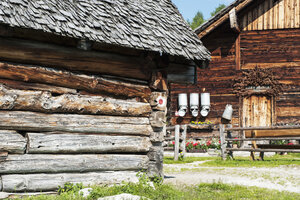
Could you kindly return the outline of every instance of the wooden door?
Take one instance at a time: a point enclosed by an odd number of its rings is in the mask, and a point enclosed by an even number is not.
[[[259,96],[253,95],[249,97],[245,97],[243,100],[243,127],[268,126],[272,126],[272,99],[271,97],[263,96]]]

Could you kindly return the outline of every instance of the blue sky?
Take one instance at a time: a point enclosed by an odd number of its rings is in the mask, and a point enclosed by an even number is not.
[[[172,2],[176,5],[186,21],[188,18],[191,22],[197,11],[201,11],[203,14],[205,19],[209,19],[210,17],[210,13],[215,10],[215,8],[219,6],[219,4],[225,4],[226,6],[235,0],[172,0]]]

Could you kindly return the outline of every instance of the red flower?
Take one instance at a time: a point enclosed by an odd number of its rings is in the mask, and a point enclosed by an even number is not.
[[[291,143],[286,144],[289,145],[294,145],[294,144],[290,142]]]
[[[221,143],[220,139],[219,141],[219,145]]]
[[[187,147],[189,145],[189,141],[186,145]]]
[[[175,141],[173,141],[172,144],[175,145]]]
[[[197,143],[193,143],[194,148],[196,145],[197,147]]]
[[[207,141],[207,146],[210,146],[211,145],[211,141]]]

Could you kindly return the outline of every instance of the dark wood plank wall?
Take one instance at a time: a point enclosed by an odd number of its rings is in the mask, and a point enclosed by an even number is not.
[[[208,120],[214,123],[220,123],[222,114],[226,105],[232,103],[234,110],[232,123],[236,125],[240,124],[239,117],[239,98],[233,92],[232,86],[234,83],[234,79],[241,75],[242,70],[251,69],[257,66],[263,68],[267,68],[271,69],[283,85],[283,90],[278,97],[275,98],[275,118],[274,122],[280,124],[293,124],[300,123],[300,52],[300,29],[261,30],[249,31],[244,31],[240,33],[241,70],[236,69],[236,59],[235,55],[237,34],[229,29],[229,24],[225,23],[212,32],[201,39],[204,44],[212,53],[212,58],[208,69],[197,69],[197,85],[187,85],[171,84],[171,102],[172,124],[183,123],[189,123],[193,120],[200,121]],[[204,87],[206,91],[211,93],[211,111],[206,119],[192,119],[190,112],[182,119],[175,117],[175,112],[178,108],[177,103],[178,94],[181,93],[201,92]]]
[[[230,30],[229,22],[219,27],[213,32],[202,39],[203,44],[208,48],[212,55],[212,59],[209,65],[209,69],[197,69],[197,82],[195,85],[171,84],[171,105],[170,109],[172,114],[171,124],[186,124],[192,121],[209,121],[217,124],[221,123],[221,117],[227,103],[228,104],[232,104],[234,109],[233,117],[234,115],[233,123],[238,124],[238,109],[239,99],[232,91],[233,80],[236,76],[235,49],[235,42],[238,35]],[[207,118],[202,118],[200,115],[196,118],[192,118],[190,111],[184,118],[175,117],[175,111],[178,110],[178,93],[189,93],[196,92],[201,93],[204,89],[211,94],[211,110]]]
[[[241,33],[241,69],[250,69],[256,66],[263,68],[271,68],[274,74],[279,80],[282,85],[283,83],[283,91],[276,99],[276,106],[275,115],[277,118],[276,123],[300,123],[300,43],[300,29],[286,29],[284,30],[276,30],[254,31],[245,32]]]

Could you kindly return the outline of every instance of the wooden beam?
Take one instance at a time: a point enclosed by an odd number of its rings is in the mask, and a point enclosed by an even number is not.
[[[27,149],[27,153],[41,154],[48,153],[108,153],[115,152],[119,153],[140,152],[148,152],[152,145],[150,141],[149,137],[132,136],[117,136],[95,135],[78,134],[62,133],[27,133],[28,143]]]
[[[0,129],[11,130],[35,131],[40,132],[49,132],[60,131],[64,132],[87,133],[99,133],[118,134],[141,135],[149,136],[152,131],[153,131],[149,123],[149,119],[144,117],[126,117],[108,116],[86,115],[64,114],[45,114],[32,112],[10,111],[0,111],[1,120],[0,121]]]
[[[229,14],[227,13],[224,14],[224,15],[214,22],[209,25],[208,27],[198,34],[198,35],[200,39],[209,33],[224,22],[229,18]],[[246,0],[236,6],[235,9],[236,9],[236,13],[237,13],[246,6],[254,1],[255,0]]]
[[[15,131],[5,130],[0,130],[0,152],[3,152],[1,151],[17,154],[24,154],[26,149],[27,141],[27,139],[22,136]]]
[[[10,88],[15,89],[28,90],[32,90],[47,91],[56,94],[77,94],[77,90],[64,87],[62,87],[51,85],[36,83],[31,83],[20,81],[11,80],[7,79],[0,79],[0,84],[2,84]]]
[[[38,91],[22,90],[12,89],[8,88],[1,84],[0,85],[0,109],[11,110],[20,110],[51,113],[70,113],[93,114],[113,115],[130,116],[149,116],[151,112],[151,107],[149,103],[143,103],[131,101],[121,100],[109,98],[98,96],[78,95],[72,94],[65,94],[58,96],[52,96],[52,94],[48,92]]]
[[[19,62],[29,64],[42,65],[47,66],[64,68],[69,70],[80,71],[113,75],[124,77],[128,77],[146,80],[150,79],[150,73],[148,74],[146,70],[142,70],[141,61],[141,57],[118,55],[120,54],[95,51],[86,51],[75,48],[56,45],[47,43],[43,43],[30,40],[21,40],[14,38],[1,38],[0,39],[0,59],[12,62]]]
[[[106,171],[104,172],[80,173],[70,173],[48,174],[29,174],[7,175],[2,175],[3,191],[8,192],[38,191],[56,191],[59,186],[63,187],[66,182],[75,184],[77,183],[81,183],[85,186],[94,185],[101,185],[120,184],[123,182],[138,182],[138,178],[135,171]]]
[[[256,132],[256,136],[254,136],[258,138],[261,137],[279,137],[296,136],[300,136],[300,129],[286,129],[284,130],[257,130]],[[251,135],[250,131],[245,131],[246,137],[251,137]]]
[[[22,155],[8,155],[7,159],[0,163],[0,174],[15,174],[38,173],[52,173],[75,172],[86,172],[109,171],[136,171],[144,169],[147,169],[148,165],[149,159],[146,155],[120,155],[102,154],[104,155],[96,154],[66,155],[39,154],[26,154]]]
[[[300,149],[294,149],[296,150],[290,149],[260,149],[244,148],[226,148],[227,151],[247,151],[252,152],[250,151],[257,152],[285,152],[296,153],[300,153]]]
[[[300,129],[300,125],[296,125],[292,126],[273,126],[267,127],[263,126],[259,127],[240,127],[226,128],[227,131],[233,131],[248,130],[276,130],[283,129],[281,130],[288,129]]]
[[[255,141],[270,140],[300,140],[300,137],[261,137],[259,138],[248,138],[232,139],[226,138],[226,141]]]
[[[99,94],[108,94],[130,98],[135,97],[140,97],[146,100],[150,99],[151,92],[150,88],[147,86],[135,84],[120,82],[122,81],[112,80],[108,79],[97,76],[93,76],[75,73],[72,73],[68,71],[61,70],[57,70],[50,68],[41,67],[23,66],[4,63],[0,63],[0,78],[29,82],[34,83],[43,83],[52,84],[58,86],[76,89],[83,90],[93,93]],[[1,53],[0,56],[1,59]]]
[[[234,8],[229,11],[229,12],[230,28],[234,30],[235,32],[240,33],[240,30],[238,22],[236,13],[236,9]]]
[[[236,66],[236,70],[240,70],[241,68],[241,55],[240,40],[240,34],[239,34],[236,39],[235,44],[235,52],[236,56],[235,57]]]

